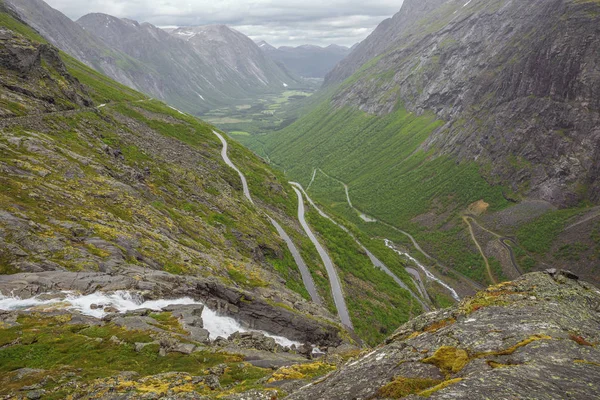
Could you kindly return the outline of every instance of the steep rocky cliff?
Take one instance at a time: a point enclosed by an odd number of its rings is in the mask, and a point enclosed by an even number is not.
[[[373,60],[357,77],[356,81],[344,86],[332,99],[339,108],[347,104],[378,115],[390,113],[398,102],[418,114],[430,111],[447,123],[428,139],[424,146],[455,155],[460,160],[476,160],[489,166],[490,179],[498,179],[527,194],[563,206],[573,206],[583,199],[600,200],[597,173],[600,167],[598,149],[600,138],[600,66],[597,55],[600,51],[598,3],[591,1],[473,1],[407,1],[398,15],[384,23],[354,51],[351,57],[328,76],[327,83],[341,82],[369,60]],[[511,159],[527,164],[525,168],[514,168]]]
[[[43,0],[21,0],[17,1],[9,0],[4,3],[9,7],[38,32],[50,43],[76,58],[76,59],[126,85],[148,93],[159,90],[161,85],[159,78],[149,67],[114,48],[110,48],[98,38],[88,33],[63,14],[49,6]]]

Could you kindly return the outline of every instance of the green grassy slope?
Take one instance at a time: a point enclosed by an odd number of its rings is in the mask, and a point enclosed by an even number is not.
[[[27,78],[6,69],[2,75],[17,87],[31,87],[33,95],[16,95],[8,89],[2,89],[4,95],[0,105],[15,120],[7,119],[0,138],[0,166],[4,172],[0,178],[0,208],[11,215],[17,213],[45,227],[30,230],[32,244],[21,242],[17,234],[20,228],[4,217],[0,225],[6,233],[0,242],[0,272],[5,273],[19,272],[23,267],[23,261],[53,265],[72,270],[97,270],[107,263],[132,264],[164,269],[170,272],[217,276],[226,281],[250,288],[274,284],[282,275],[288,288],[307,298],[299,273],[287,248],[261,211],[250,206],[243,199],[239,177],[224,164],[220,156],[221,144],[212,132],[213,126],[183,114],[111,80],[67,55],[59,53],[70,77],[63,76],[43,59]],[[232,143],[230,155],[245,173],[262,209],[267,209],[293,236],[310,266],[314,267],[319,256],[303,238],[295,218],[296,200],[294,193],[279,173],[273,171],[251,152]],[[1,8],[0,23],[16,35],[7,46],[16,44],[31,52],[45,40]],[[93,102],[93,106],[82,107],[65,98],[77,81],[85,85],[75,89]],[[20,248],[23,254],[15,257],[15,248]]]
[[[487,184],[475,163],[458,163],[452,158],[422,151],[420,147],[430,134],[443,123],[430,114],[416,116],[400,107],[393,113],[379,118],[350,108],[334,109],[327,100],[309,114],[282,131],[269,135],[256,137],[251,147],[265,155],[292,178],[307,186],[316,167],[348,185],[353,206],[365,213],[390,224],[410,231],[445,263],[476,280],[484,281],[483,260],[469,248],[469,240],[463,233],[464,228],[459,216],[471,203],[482,199],[491,205],[490,210],[500,210],[509,204],[503,195],[504,187]],[[315,197],[338,213],[360,223],[346,203],[342,184],[319,173],[309,190]],[[430,226],[421,225],[414,218],[432,213]]]
[[[406,2],[400,12],[377,28],[356,51],[330,73],[319,96],[325,96],[294,124],[267,135],[245,136],[240,140],[306,187],[317,167],[330,177],[318,173],[308,192],[330,210],[349,219],[370,236],[387,237],[405,244],[407,239],[379,225],[362,223],[346,203],[343,183],[348,185],[353,206],[379,220],[410,232],[425,249],[448,267],[447,275],[458,272],[482,283],[518,276],[522,270],[544,269],[550,265],[576,270],[583,278],[598,282],[593,266],[597,264],[598,251],[594,223],[597,211],[597,137],[593,134],[598,118],[597,55],[600,43],[592,33],[598,25],[598,1],[565,1],[555,8],[540,0],[524,2],[474,0],[469,2],[448,1]],[[484,224],[470,232],[464,213]],[[420,254],[409,244],[416,258]]]
[[[283,173],[272,168],[249,150],[230,140],[229,156],[245,175],[257,207],[253,207],[243,198],[240,178],[220,159],[221,143],[213,133],[213,126],[114,82],[65,54],[59,53],[71,78],[59,78],[46,64],[36,68],[37,90],[56,87],[52,95],[55,102],[68,94],[71,82],[81,82],[80,92],[92,102],[86,107],[65,101],[61,107],[41,108],[36,99],[22,97],[23,112],[7,119],[0,140],[0,195],[0,273],[27,271],[26,265],[48,265],[73,271],[110,269],[116,266],[141,266],[175,273],[217,277],[226,283],[257,292],[272,289],[279,293],[274,301],[285,307],[294,307],[299,295],[308,299],[300,274],[287,248],[267,219],[265,213],[278,220],[294,241],[308,265],[327,308],[335,313],[327,276],[319,256],[297,222],[297,198]],[[347,235],[341,238],[324,222],[315,221],[316,230],[322,229],[337,263],[347,273],[354,320],[362,337],[373,344],[421,310],[409,297],[372,268],[368,259]],[[18,37],[34,49],[41,40],[35,33],[6,14],[0,14],[12,29],[23,34]],[[26,229],[13,218],[18,215],[32,223]],[[14,73],[14,85],[25,85],[25,80]],[[20,234],[29,235],[30,241],[22,242]]]

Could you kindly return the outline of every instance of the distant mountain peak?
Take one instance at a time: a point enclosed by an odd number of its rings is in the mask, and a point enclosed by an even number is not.
[[[256,43],[259,48],[270,57],[277,62],[282,64],[289,70],[301,76],[308,78],[322,78],[340,62],[343,58],[351,52],[349,48],[333,44],[323,47],[311,44],[306,44],[295,47],[289,46],[282,46],[277,49],[262,39]]]
[[[256,42],[257,46],[262,49],[260,50],[267,51],[278,51],[276,50],[278,49],[271,45],[267,42],[263,40]]]

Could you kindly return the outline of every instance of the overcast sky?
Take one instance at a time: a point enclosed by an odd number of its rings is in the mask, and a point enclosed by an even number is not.
[[[310,44],[323,45],[336,44],[349,46],[364,39],[380,22],[399,11],[403,0],[205,0],[46,0],[48,4],[75,20],[89,12],[102,12],[116,16],[129,18],[142,22],[149,22],[158,26],[183,26],[213,24],[226,24],[237,29],[256,40],[265,40],[276,46]]]

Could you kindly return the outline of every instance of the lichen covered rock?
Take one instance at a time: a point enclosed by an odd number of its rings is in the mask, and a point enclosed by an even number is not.
[[[322,379],[293,393],[288,399],[316,399],[403,398],[416,395],[438,399],[511,399],[515,398],[542,399],[595,399],[600,391],[600,352],[597,347],[600,342],[600,290],[565,271],[527,274],[515,281],[493,286],[453,308],[424,314],[402,326],[383,345],[353,361]]]

